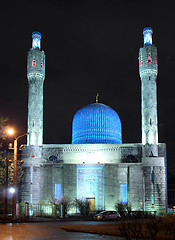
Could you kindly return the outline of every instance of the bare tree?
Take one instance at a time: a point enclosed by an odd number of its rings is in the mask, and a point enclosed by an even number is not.
[[[90,212],[90,202],[85,200],[79,199],[75,199],[75,205],[78,209],[79,210],[81,215],[84,216],[88,216]]]

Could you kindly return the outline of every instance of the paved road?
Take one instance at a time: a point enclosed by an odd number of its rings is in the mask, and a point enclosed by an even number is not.
[[[56,239],[63,240],[89,240],[93,239],[106,240],[113,240],[122,239],[120,238],[116,238],[115,236],[111,236],[95,234],[82,233],[74,232],[68,232],[61,229],[61,226],[69,225],[74,224],[100,224],[96,222],[87,222],[81,221],[83,222],[75,221],[67,221],[65,222],[53,222],[31,223],[13,223],[0,224],[0,240],[52,240]]]

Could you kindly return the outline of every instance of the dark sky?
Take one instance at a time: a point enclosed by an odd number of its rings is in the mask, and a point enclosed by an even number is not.
[[[138,49],[143,46],[143,38],[142,31],[144,27],[149,26],[153,27],[153,43],[158,47],[159,74],[157,79],[158,87],[159,142],[167,142],[168,169],[172,174],[175,170],[174,155],[175,137],[174,124],[175,120],[174,107],[175,101],[174,86],[175,52],[174,43],[175,31],[174,4],[161,1],[120,1],[114,0],[86,1],[64,1],[59,0],[25,1],[17,1],[5,2],[6,6],[0,8],[1,36],[0,67],[1,84],[0,103],[0,113],[9,119],[9,124],[15,127],[19,134],[25,133],[27,129],[27,109],[28,87],[26,75],[26,66],[27,52],[31,49],[32,40],[31,36],[33,31],[40,31],[42,35],[42,41],[41,45],[46,55],[46,77],[44,85],[44,143],[71,143],[71,126],[73,116],[78,109],[95,101],[96,92],[100,93],[99,101],[113,108],[119,115],[122,122],[123,134],[123,143],[141,142],[141,114],[140,81],[138,69]]]

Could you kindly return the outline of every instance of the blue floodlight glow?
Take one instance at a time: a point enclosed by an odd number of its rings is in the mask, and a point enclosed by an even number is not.
[[[55,204],[59,204],[61,201],[61,184],[55,184]]]
[[[147,27],[143,29],[144,40],[144,44],[149,45],[153,44],[152,43],[152,37],[153,31],[151,27]]]
[[[32,33],[33,42],[32,43],[32,48],[35,49],[39,48],[40,50],[41,44],[41,33],[36,31]]]
[[[127,204],[127,184],[120,184],[120,190],[121,202],[120,200],[121,204]]]
[[[77,165],[77,199],[85,200],[88,199],[95,199],[95,208],[96,210],[100,210],[104,209],[104,196],[103,177],[104,174],[103,165]]]
[[[31,183],[33,183],[33,172],[31,170]]]
[[[117,113],[111,108],[106,105],[99,103],[94,103],[86,106],[80,109],[74,116],[72,126],[72,144],[121,144],[122,142],[122,137],[121,122],[119,117]]]
[[[33,200],[32,194],[30,194],[30,204],[32,204]]]

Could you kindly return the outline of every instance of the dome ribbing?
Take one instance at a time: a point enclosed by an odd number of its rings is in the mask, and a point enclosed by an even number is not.
[[[121,123],[120,119],[118,115],[113,109],[106,105],[99,103],[92,103],[78,110],[74,116],[72,126],[72,144],[121,144],[122,142],[122,138]]]

